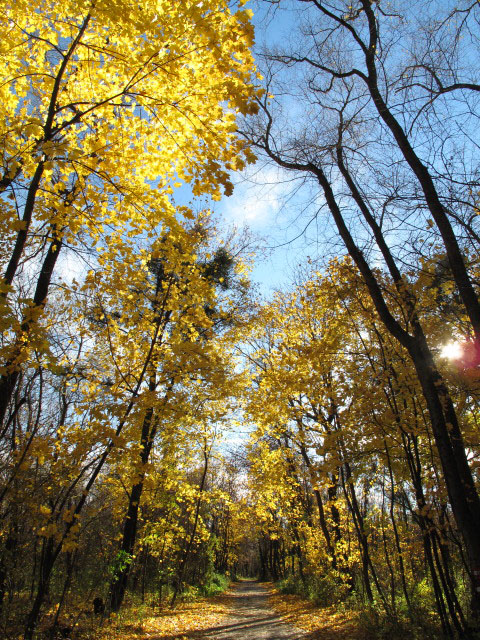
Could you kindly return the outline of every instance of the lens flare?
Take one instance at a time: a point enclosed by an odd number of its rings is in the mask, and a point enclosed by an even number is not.
[[[451,342],[443,346],[440,353],[441,357],[451,360],[456,360],[462,357],[463,353],[463,349],[460,342]]]

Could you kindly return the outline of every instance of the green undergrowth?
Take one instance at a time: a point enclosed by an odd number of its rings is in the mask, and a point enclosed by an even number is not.
[[[201,585],[195,586],[188,586],[181,595],[181,599],[185,601],[190,601],[200,597],[210,597],[223,592],[227,589],[230,583],[230,578],[222,574],[212,572]]]
[[[303,581],[296,576],[290,576],[276,583],[276,587],[281,593],[297,595],[312,602],[318,606],[328,606],[336,603],[344,598],[347,590],[345,586],[340,584],[327,574],[320,576],[308,575]]]
[[[410,607],[408,607],[405,598],[397,597],[394,608],[389,602],[385,603],[377,596],[373,602],[368,601],[361,589],[349,590],[346,585],[340,583],[328,574],[321,576],[307,576],[303,581],[297,576],[290,576],[277,582],[275,586],[281,593],[297,595],[320,608],[334,606],[337,611],[355,611],[359,629],[359,637],[363,640],[430,640],[442,640],[458,636],[446,636],[442,632],[434,606],[432,593],[425,591],[424,585],[419,585],[412,590],[410,597]],[[469,636],[461,636],[467,640],[479,640],[480,636],[472,632]]]
[[[206,584],[201,587],[201,591],[202,595],[209,597],[225,591],[229,587],[230,581],[229,577],[222,574],[213,573],[209,579]]]

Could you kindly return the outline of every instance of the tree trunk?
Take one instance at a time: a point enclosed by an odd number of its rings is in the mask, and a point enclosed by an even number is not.
[[[147,412],[143,421],[141,439],[142,450],[140,456],[141,469],[139,481],[132,488],[129,497],[128,505],[123,527],[122,542],[120,548],[120,552],[125,560],[113,577],[110,587],[110,610],[114,612],[118,612],[122,604],[126,589],[130,572],[137,531],[138,517],[145,476],[144,468],[148,461],[156,430],[156,423],[152,427],[152,422],[154,410],[151,407]]]
[[[17,362],[21,354],[25,347],[25,338],[30,332],[34,323],[37,321],[45,305],[54,268],[59,256],[62,245],[62,241],[56,237],[55,231],[53,231],[53,237],[42,265],[41,271],[38,279],[32,303],[32,307],[28,313],[28,317],[24,317],[21,326],[21,335],[17,337],[17,341],[13,348],[13,352],[9,359],[3,366],[5,372],[0,378],[0,426],[4,422],[8,406],[15,390],[20,374],[20,369]]]

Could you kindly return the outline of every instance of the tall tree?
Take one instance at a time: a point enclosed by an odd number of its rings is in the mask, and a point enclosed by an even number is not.
[[[310,117],[301,128],[281,115],[280,101],[264,99],[262,123],[248,135],[269,158],[284,168],[312,178],[318,185],[325,206],[332,216],[344,245],[364,278],[379,317],[391,333],[410,354],[426,401],[452,509],[468,553],[472,588],[472,609],[476,615],[480,610],[480,594],[475,576],[480,563],[480,544],[476,532],[480,524],[480,501],[468,459],[460,421],[449,391],[440,374],[427,339],[422,316],[409,282],[409,265],[415,262],[411,255],[419,246],[421,229],[431,229],[432,245],[442,243],[473,336],[478,340],[480,314],[476,288],[464,246],[475,238],[474,233],[464,239],[465,226],[449,215],[446,194],[453,201],[462,201],[463,187],[476,176],[477,169],[462,165],[449,166],[436,158],[435,110],[428,108],[431,97],[418,99],[412,106],[411,98],[399,99],[403,91],[402,72],[410,65],[414,28],[411,17],[398,6],[362,1],[351,4],[341,2],[325,3],[314,0],[301,3],[302,37],[288,49],[267,51],[269,92],[291,79],[304,97],[304,106]],[[446,10],[443,23],[430,13],[430,3],[424,3],[418,13],[420,23],[438,32],[447,21],[454,28],[458,7],[451,5]],[[395,294],[386,294],[373,263],[380,259],[394,283]],[[449,123],[455,122],[456,105],[445,101],[461,88],[457,86],[442,97]],[[457,37],[475,18],[476,7],[465,7],[465,21],[458,26]],[[473,82],[460,97],[467,104],[477,93]],[[468,146],[474,125],[470,122],[464,141]],[[450,59],[459,72],[457,48]],[[398,314],[392,296],[401,301],[402,311]],[[286,3],[288,8],[295,8],[296,3]]]
[[[114,253],[119,243],[132,243],[134,237],[154,233],[164,223],[172,225],[177,213],[169,199],[175,186],[187,181],[195,194],[209,193],[215,199],[232,190],[227,171],[244,165],[244,144],[234,135],[236,114],[252,110],[252,62],[249,48],[253,36],[246,11],[231,12],[225,2],[167,4],[147,3],[140,10],[128,0],[115,4],[91,0],[83,2],[43,2],[33,8],[26,3],[6,3],[0,16],[5,37],[2,44],[2,159],[0,188],[3,193],[1,229],[3,237],[1,305],[7,339],[2,352],[2,375],[0,381],[0,421],[4,421],[22,366],[35,346],[45,346],[43,336],[36,334],[59,254],[86,246]],[[36,275],[17,311],[15,295],[27,267]]]
[[[155,239],[168,233],[171,265],[192,264],[193,245],[189,243],[182,261],[174,239],[185,237],[186,221],[196,217],[189,208],[175,206],[173,191],[187,182],[195,195],[206,194],[214,199],[232,191],[228,173],[253,157],[235,132],[237,115],[255,111],[251,46],[253,34],[248,10],[231,10],[227,2],[144,3],[140,8],[129,0],[112,3],[101,0],[59,3],[48,1],[33,4],[6,2],[0,13],[2,32],[1,92],[0,231],[2,341],[0,351],[0,431],[7,456],[2,497],[7,514],[22,482],[38,491],[39,503],[31,506],[34,531],[41,541],[40,564],[35,567],[31,590],[34,595],[24,637],[32,639],[57,559],[75,548],[81,516],[116,447],[139,440],[142,413],[148,409],[148,385],[163,324],[135,344],[123,334],[124,350],[118,348],[122,324],[104,308],[104,317],[90,317],[97,302],[123,295],[122,310],[141,323],[143,307],[133,301],[135,292],[127,287],[143,277]],[[69,260],[86,255],[89,272],[80,285],[69,276]],[[198,277],[200,288],[190,294],[198,308],[213,303]],[[185,314],[187,342],[198,332],[196,313]],[[102,344],[99,327],[104,320],[112,332]],[[40,476],[57,481],[40,489]],[[53,421],[48,416],[53,406],[61,408]],[[56,277],[62,283],[53,296],[51,290]],[[10,557],[10,543],[5,544],[5,558]],[[35,472],[44,461],[43,475]],[[69,329],[62,321],[70,314]]]

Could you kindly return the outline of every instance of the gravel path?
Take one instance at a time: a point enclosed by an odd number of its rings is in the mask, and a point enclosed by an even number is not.
[[[304,633],[286,623],[268,605],[268,590],[257,582],[251,581],[244,581],[236,584],[230,595],[232,612],[230,616],[218,627],[207,630],[194,636],[200,640],[300,640],[304,637]]]

